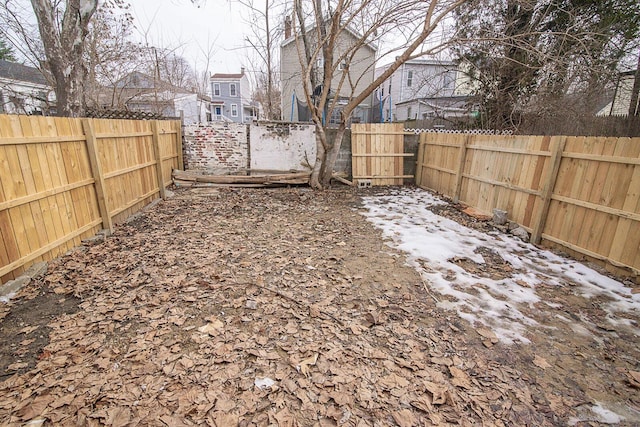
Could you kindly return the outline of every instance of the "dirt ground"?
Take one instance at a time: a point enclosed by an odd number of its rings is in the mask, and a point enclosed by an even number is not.
[[[387,246],[378,231],[359,214],[361,192],[349,188],[316,193],[306,188],[264,190],[184,189],[120,227],[102,244],[80,248],[50,264],[47,274],[29,285],[9,303],[0,305],[0,425],[30,425],[285,426],[557,426],[640,425],[640,346],[636,334],[603,323],[598,297],[588,299],[572,294],[570,283],[564,288],[542,286],[537,292],[590,333],[579,333],[556,319],[549,306],[536,306],[528,314],[545,326],[528,332],[529,344],[502,345],[487,328],[476,328],[453,313],[436,307],[437,296],[413,269],[405,266],[405,255]],[[487,276],[498,277],[510,268],[499,254],[483,248],[486,265],[459,260],[464,269],[481,269]],[[439,209],[439,214],[482,230],[492,227],[449,207]],[[370,196],[386,190],[370,190]]]

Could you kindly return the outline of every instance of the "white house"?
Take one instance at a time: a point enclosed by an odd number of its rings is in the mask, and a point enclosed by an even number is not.
[[[55,104],[55,95],[52,88],[38,69],[20,64],[10,62],[4,60],[0,60],[0,113],[19,114],[42,114],[48,111],[51,106]]]
[[[632,92],[635,79],[636,70],[624,72],[619,74],[613,98],[604,108],[597,112],[596,116],[625,116],[629,114],[630,105],[632,100]],[[640,107],[640,99],[637,99],[635,108],[637,111]]]

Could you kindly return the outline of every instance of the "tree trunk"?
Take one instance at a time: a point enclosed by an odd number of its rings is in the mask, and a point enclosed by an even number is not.
[[[640,85],[640,54],[639,54],[637,67],[635,72],[634,79],[634,83],[632,88],[631,97],[628,114],[631,117],[640,115],[639,101]]]
[[[342,122],[337,129],[335,134],[335,138],[333,142],[330,146],[326,154],[325,158],[324,167],[322,173],[321,179],[321,183],[325,188],[329,186],[334,170],[335,164],[337,160],[346,129],[346,124]]]
[[[83,58],[85,45],[84,41],[88,33],[88,28],[90,20],[97,8],[98,0],[68,0],[63,16],[61,25],[58,25],[58,8],[48,0],[30,0],[38,23],[38,26],[46,57],[45,66],[50,72],[55,81],[54,88],[56,93],[57,115],[75,117],[83,115],[85,108],[85,100],[83,94],[86,70]]]
[[[323,166],[325,162],[327,151],[326,133],[324,132],[324,128],[320,125],[316,123],[316,158],[309,181],[310,186],[315,189],[322,189],[325,187],[321,183]]]

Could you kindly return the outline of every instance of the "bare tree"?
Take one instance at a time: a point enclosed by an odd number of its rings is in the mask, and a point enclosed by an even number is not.
[[[293,0],[293,28],[296,47],[302,71],[302,86],[305,100],[316,128],[317,142],[317,154],[310,181],[312,187],[319,189],[328,187],[349,119],[361,103],[369,98],[372,92],[385,81],[405,62],[415,57],[436,53],[443,47],[437,43],[428,43],[428,39],[451,13],[466,0],[412,0],[399,2],[391,0],[362,0],[358,1],[340,0]],[[372,79],[374,63],[362,70],[361,50],[378,46],[377,58],[394,58],[386,70],[376,78]],[[327,140],[325,118],[338,115],[336,135],[332,143]],[[385,36],[393,36],[399,47],[391,46]],[[357,67],[362,72],[354,72]]]
[[[274,120],[280,119],[280,91],[278,90],[277,49],[282,38],[282,28],[279,24],[283,19],[283,4],[281,0],[238,0],[249,12],[246,21],[252,33],[244,39],[259,60],[260,65],[254,68],[256,91],[255,98],[261,105],[267,119]]]
[[[115,9],[109,5],[103,3],[95,13],[90,26],[90,30],[85,42],[85,60],[87,71],[84,95],[86,104],[93,107],[117,107],[121,105],[121,88],[116,83],[121,80],[128,74],[143,67],[144,56],[142,46],[130,40],[134,28],[132,16],[128,12],[128,6]]]
[[[38,27],[45,55],[44,65],[53,79],[57,102],[57,114],[63,116],[81,116],[84,112],[85,107],[83,97],[83,93],[86,71],[84,60],[85,45],[84,41],[88,34],[90,21],[97,8],[98,0],[67,0],[65,8],[61,12],[59,2],[47,0],[30,0],[38,23]]]

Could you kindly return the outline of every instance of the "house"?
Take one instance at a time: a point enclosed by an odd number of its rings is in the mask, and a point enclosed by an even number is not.
[[[610,102],[596,113],[597,116],[625,116],[629,114],[630,107],[632,100],[632,93],[637,70],[631,70],[633,71],[622,72],[619,74],[613,97]],[[636,100],[635,111],[640,111],[640,97]]]
[[[3,60],[0,60],[0,113],[21,114],[42,114],[48,112],[55,103],[55,95],[53,89],[39,70],[35,68]]]
[[[302,82],[302,67],[298,52],[299,36],[292,35],[290,24],[285,23],[285,39],[281,45],[280,59],[281,63],[281,97],[283,121],[306,121],[310,119]],[[332,116],[328,118],[329,124],[338,122],[341,111],[340,105],[345,105],[349,98],[360,93],[374,81],[376,47],[371,44],[367,43],[355,50],[351,62],[337,64],[337,70],[334,74],[332,82],[332,91],[339,86],[343,73],[349,73],[345,81],[354,83],[353,90],[347,82],[340,87],[340,92],[336,94],[332,93],[332,97],[338,96],[338,108],[334,109]],[[350,52],[360,42],[360,37],[349,29],[345,29],[339,33],[335,46],[334,57],[337,62],[346,52]],[[369,97],[355,109],[351,117],[352,122],[369,122],[373,97]],[[323,65],[323,58],[318,58],[313,67],[319,77]],[[312,27],[306,33],[315,34]]]
[[[182,117],[185,125],[210,121],[210,99],[191,90],[174,86],[155,77],[138,71],[134,71],[117,81],[113,86],[100,88],[98,95],[91,106],[110,109],[125,109],[131,111],[138,111],[157,114],[166,117]]]
[[[463,84],[462,74],[455,63],[450,61],[416,59],[408,61],[401,66],[374,92],[375,106],[373,113],[373,118],[375,122],[388,121],[398,121],[433,118],[448,118],[469,117],[469,84]],[[389,66],[388,65],[376,68],[376,76],[381,75]]]
[[[212,75],[210,79],[211,84],[212,116],[212,121],[218,121],[222,120],[240,123],[248,123],[257,119],[258,108],[257,103],[253,102],[251,96],[251,90],[244,66],[239,74],[227,74],[217,73]]]

